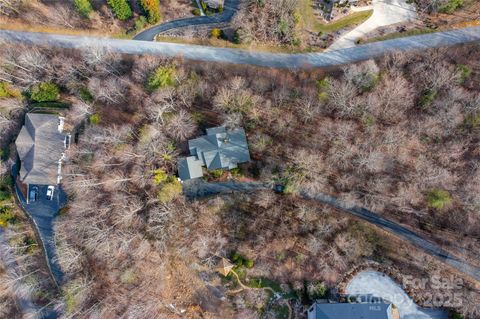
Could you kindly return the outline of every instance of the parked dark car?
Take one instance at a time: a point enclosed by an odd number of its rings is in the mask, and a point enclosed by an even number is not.
[[[38,187],[36,186],[31,186],[29,192],[29,201],[31,202],[35,202],[38,198]]]

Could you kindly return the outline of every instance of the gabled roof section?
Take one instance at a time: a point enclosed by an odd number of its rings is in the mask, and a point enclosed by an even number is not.
[[[28,152],[34,148],[34,140],[32,135],[25,125],[23,126],[18,136],[16,141],[17,151],[20,157],[25,157]],[[34,134],[34,130],[32,129],[33,134]]]
[[[47,114],[27,113],[25,120],[25,124],[22,128],[16,140],[16,145],[18,154],[21,161],[20,178],[22,182],[29,184],[39,184],[43,185],[50,184],[56,184],[59,171],[59,162],[62,159],[65,148],[65,135],[59,131],[59,117],[55,115]]]
[[[194,156],[190,156],[190,157],[180,159],[178,163],[178,168],[179,176],[181,180],[185,180],[202,177],[203,175],[202,166],[202,162],[199,160]]]

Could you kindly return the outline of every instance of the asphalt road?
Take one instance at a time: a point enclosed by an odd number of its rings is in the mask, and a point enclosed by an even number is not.
[[[246,64],[266,67],[296,69],[305,68],[327,68],[365,60],[383,55],[390,52],[419,50],[456,45],[480,41],[480,27],[472,27],[463,29],[420,35],[360,45],[355,47],[319,53],[289,54],[259,52],[235,49],[182,44],[128,40],[93,37],[50,34],[15,31],[0,30],[0,41],[40,45],[51,47],[85,49],[89,47],[101,48],[120,53],[141,55],[146,54],[170,57],[182,57],[188,60],[237,64]]]
[[[403,226],[385,218],[371,211],[361,207],[351,207],[339,200],[328,195],[319,193],[313,195],[304,191],[300,191],[300,194],[303,198],[313,200],[330,205],[347,213],[370,223],[409,242],[427,254],[436,258],[440,261],[446,264],[480,282],[480,268],[469,264],[455,256],[452,255],[438,246]],[[189,181],[184,184],[184,195],[192,199],[219,194],[229,194],[235,192],[252,192],[262,190],[271,189],[270,185],[256,182],[244,183],[231,182],[213,183],[208,183],[200,181]]]
[[[179,28],[190,26],[223,24],[222,23],[230,22],[238,8],[239,0],[225,0],[224,5],[224,11],[220,14],[209,16],[199,16],[175,20],[167,22],[154,26],[143,31],[138,34],[133,38],[134,40],[149,41],[153,41],[156,35],[169,30]]]
[[[306,192],[301,192],[301,196],[307,199],[312,199],[335,207],[343,211],[379,227],[406,240],[426,253],[451,266],[461,272],[468,275],[476,280],[480,282],[480,268],[469,264],[445,251],[437,245],[425,239],[419,235],[405,227],[390,220],[386,219],[375,213],[367,209],[360,207],[351,207],[333,197],[323,194],[315,194],[313,195]]]

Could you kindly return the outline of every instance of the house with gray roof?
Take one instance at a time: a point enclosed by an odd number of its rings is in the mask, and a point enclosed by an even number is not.
[[[223,9],[224,4],[224,0],[204,0],[203,2],[210,8],[215,9],[219,9],[221,6]]]
[[[206,130],[206,135],[188,141],[189,152],[191,156],[185,158],[181,158],[178,163],[178,170],[180,179],[185,180],[202,177],[203,173],[202,166],[209,170],[224,169],[231,169],[236,168],[238,164],[250,161],[250,156],[247,142],[245,132],[243,128],[237,128],[232,130],[228,130],[224,127],[214,127]]]
[[[308,319],[393,319],[398,318],[395,314],[392,304],[386,303],[315,303],[308,309]]]
[[[48,114],[28,113],[25,118],[25,123],[20,132],[15,142],[17,150],[21,163],[19,173],[19,178],[21,182],[28,185],[32,184],[45,185],[55,185],[60,183],[61,177],[61,168],[65,150],[69,146],[70,140],[70,135],[64,133],[63,130],[64,119],[56,115]]]

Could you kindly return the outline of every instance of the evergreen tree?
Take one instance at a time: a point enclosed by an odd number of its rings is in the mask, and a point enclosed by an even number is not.
[[[127,0],[107,0],[108,3],[115,15],[119,20],[126,20],[132,17],[132,10]]]
[[[139,0],[140,5],[144,11],[147,17],[147,19],[150,24],[154,24],[160,21],[161,16],[160,11],[160,7],[159,0]]]

